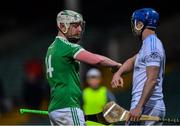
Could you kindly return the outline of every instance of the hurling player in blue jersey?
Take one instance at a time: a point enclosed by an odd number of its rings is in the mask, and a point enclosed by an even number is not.
[[[161,41],[157,36],[155,32],[158,25],[159,18],[159,14],[153,9],[149,8],[144,8],[135,11],[132,16],[131,22],[132,24],[132,29],[135,36],[139,37],[142,42],[142,44],[141,48],[137,54],[131,58],[128,59],[122,66],[114,75],[111,83],[113,87],[116,87],[124,85],[123,84],[122,74],[130,71],[133,70],[132,95],[130,114],[128,119],[126,120],[129,121],[134,121],[139,123],[136,124],[145,125],[156,125],[154,124],[162,125],[162,123],[158,122],[152,121],[138,122],[141,115],[143,114],[146,115],[156,116],[160,117],[164,117],[165,115],[165,107],[163,99],[162,87],[163,85],[163,77],[165,69],[165,60],[166,58],[165,53],[162,42]]]

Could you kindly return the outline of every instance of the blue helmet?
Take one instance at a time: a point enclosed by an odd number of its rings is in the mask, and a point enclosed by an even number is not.
[[[136,22],[141,21],[144,25],[144,27],[156,29],[157,25],[158,27],[159,15],[154,9],[150,8],[142,8],[144,9],[140,9],[135,11],[134,12],[132,16],[132,20],[131,18],[133,24]]]

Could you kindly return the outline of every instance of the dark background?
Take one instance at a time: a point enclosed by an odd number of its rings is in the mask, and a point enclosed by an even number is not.
[[[43,117],[35,117],[27,115],[21,117],[18,113],[18,108],[26,106],[32,108],[38,108],[47,110],[47,106],[49,97],[48,86],[47,82],[44,78],[44,59],[47,47],[54,39],[57,34],[56,23],[56,16],[62,9],[72,9],[81,12],[86,22],[86,30],[84,34],[83,40],[80,44],[86,49],[92,52],[104,55],[122,63],[128,58],[137,53],[141,45],[141,43],[131,33],[130,21],[133,11],[140,8],[149,7],[153,8],[160,13],[160,25],[157,30],[157,34],[162,41],[166,50],[167,58],[166,75],[164,81],[164,92],[167,111],[167,117],[178,117],[180,110],[179,106],[180,104],[179,98],[180,80],[179,78],[180,74],[179,60],[180,48],[180,30],[180,11],[178,1],[148,0],[126,0],[122,1],[114,0],[64,0],[38,1],[28,0],[20,1],[2,1],[0,5],[0,77],[1,81],[0,86],[0,96],[2,107],[0,109],[0,124],[48,124],[48,119]],[[109,87],[113,92],[118,100],[118,103],[127,109],[129,108],[131,93],[131,74],[124,76],[126,85],[124,89],[111,89],[109,83],[112,76],[106,69],[100,68],[102,71],[104,79],[103,84]],[[85,81],[85,73],[91,66],[83,64],[81,66],[81,73],[82,87],[86,86]],[[29,82],[28,79],[32,72],[34,74],[38,77],[38,81]],[[69,6],[72,1],[75,1],[73,6]]]

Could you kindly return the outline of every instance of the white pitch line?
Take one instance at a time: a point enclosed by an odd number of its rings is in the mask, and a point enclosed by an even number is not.
[[[121,122],[124,117],[126,113],[126,112],[125,110],[120,118],[120,120]]]
[[[105,117],[114,107],[116,104],[114,103],[104,114],[103,116]]]

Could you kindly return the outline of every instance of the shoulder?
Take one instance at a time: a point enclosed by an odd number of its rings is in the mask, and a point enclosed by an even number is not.
[[[107,90],[107,87],[103,86],[101,86],[101,89],[106,90]]]
[[[90,88],[88,87],[83,90],[84,93],[90,90]]]
[[[84,89],[83,92],[83,96],[87,96],[92,90],[92,89],[88,87]]]
[[[65,39],[60,37],[56,37],[56,41],[60,42],[58,43],[66,47],[70,47],[74,48],[75,47],[79,47],[80,45],[73,43],[72,43]]]
[[[78,52],[81,48],[82,50],[82,47],[80,45],[72,43],[65,39],[61,38],[56,38],[57,47],[60,52],[65,52],[63,54],[69,55],[71,57],[75,55],[77,51]]]
[[[159,38],[155,35],[151,35],[149,36],[143,41],[144,49],[149,52],[162,52],[164,49],[162,43]]]

